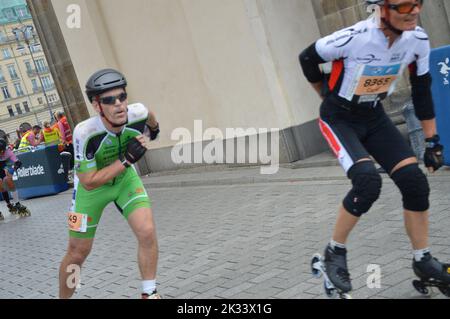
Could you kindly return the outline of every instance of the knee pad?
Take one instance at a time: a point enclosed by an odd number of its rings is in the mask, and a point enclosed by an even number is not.
[[[344,200],[344,208],[351,214],[357,217],[361,217],[363,214],[367,213],[379,197],[381,193],[382,183],[382,179],[380,175],[376,170],[374,163],[369,161],[361,162],[354,165],[349,172],[348,176],[352,181],[353,187],[352,189]]]
[[[402,193],[403,199],[404,209],[416,212],[426,212],[430,207],[429,199],[430,193],[430,187],[427,178],[420,168],[418,164],[413,164],[404,167],[393,173],[391,177]]]

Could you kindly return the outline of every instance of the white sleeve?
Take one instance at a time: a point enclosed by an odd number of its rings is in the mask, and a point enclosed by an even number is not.
[[[416,36],[418,43],[415,54],[416,58],[417,68],[417,76],[422,76],[426,74],[430,71],[430,58],[431,46],[428,37],[424,31],[421,29],[416,32]]]

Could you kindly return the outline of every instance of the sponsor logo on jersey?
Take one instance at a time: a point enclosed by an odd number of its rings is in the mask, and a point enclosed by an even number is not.
[[[327,42],[326,45],[330,45],[332,44],[336,47],[342,47],[346,45],[351,42],[354,37],[360,34],[366,33],[368,30],[367,28],[359,30],[356,30],[352,28],[351,29],[347,29],[337,33],[336,37],[333,39]]]
[[[404,60],[406,56],[406,52],[405,51],[402,55],[402,53],[398,53],[394,54],[393,55],[390,60],[390,63],[394,63],[403,61]]]
[[[365,64],[369,64],[373,62],[379,62],[382,60],[378,58],[373,54],[369,54],[363,57],[358,57],[357,60],[360,63]]]

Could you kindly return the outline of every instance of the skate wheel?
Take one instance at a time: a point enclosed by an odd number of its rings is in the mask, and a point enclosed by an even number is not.
[[[335,299],[337,296],[337,292],[335,288],[329,288],[328,289],[327,284],[325,281],[324,286],[325,292],[328,298],[333,299]]]
[[[439,290],[444,296],[449,297],[450,297],[450,287],[439,287]]]
[[[430,296],[431,294],[430,290],[425,286],[423,282],[416,280],[414,282],[413,280],[413,285],[416,290],[417,291],[421,294],[425,296]]]
[[[311,262],[311,270],[314,277],[319,279],[320,278],[322,277],[322,272],[318,269],[316,265],[321,262],[321,256],[319,255],[314,255],[314,256]]]

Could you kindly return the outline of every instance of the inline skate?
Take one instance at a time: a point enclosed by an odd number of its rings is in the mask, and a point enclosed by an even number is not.
[[[324,277],[324,289],[326,294],[329,298],[352,299],[351,295],[349,293],[352,289],[350,275],[348,271],[346,256],[348,252],[343,248],[332,248],[328,244],[323,258],[320,254],[316,254],[311,261],[312,272],[314,277],[319,278]]]
[[[429,253],[427,253],[420,262],[413,260],[413,269],[416,275],[420,280],[414,280],[413,285],[416,290],[423,295],[428,296],[432,293],[430,288],[434,287],[438,288],[441,293],[447,297],[450,297],[450,264],[444,264],[440,262]]]
[[[23,205],[19,202],[18,201],[15,205],[15,207],[17,210],[18,215],[21,217],[27,217],[31,216],[31,213],[26,206]]]

